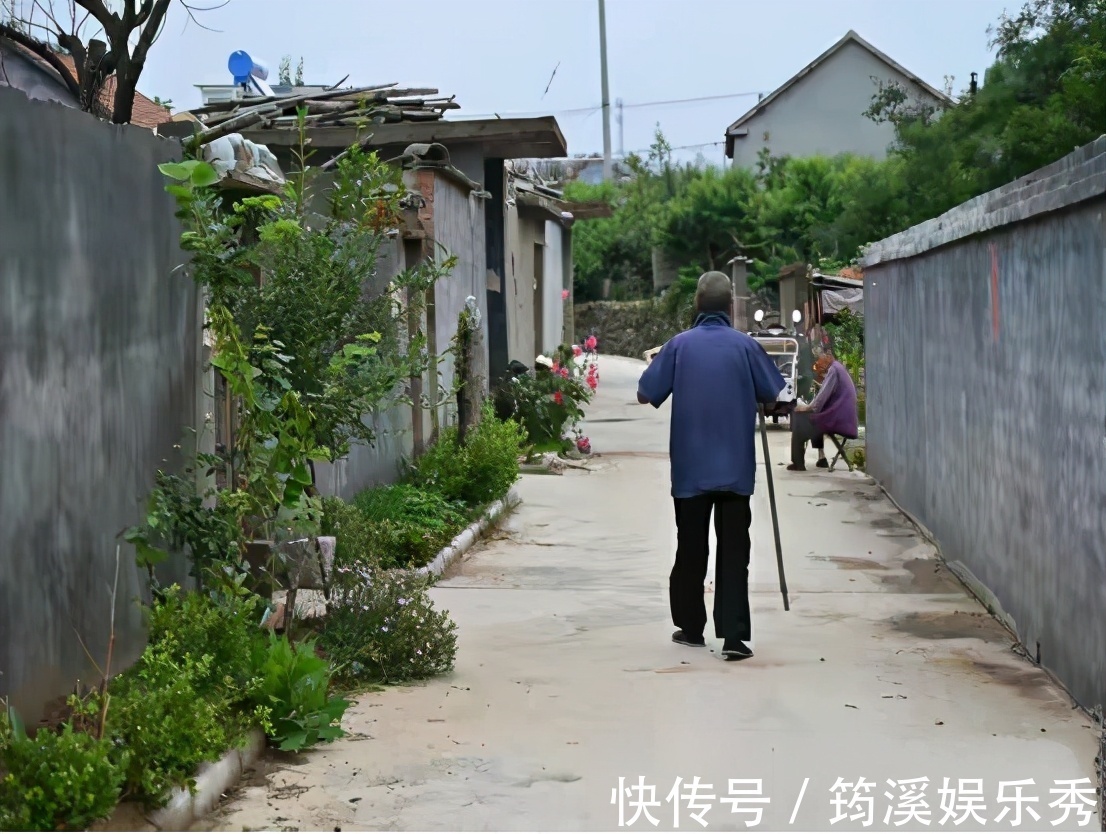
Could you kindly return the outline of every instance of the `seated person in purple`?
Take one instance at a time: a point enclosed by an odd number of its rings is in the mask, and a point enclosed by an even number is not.
[[[814,364],[815,377],[821,384],[820,390],[809,405],[798,406],[792,416],[792,463],[786,468],[791,471],[805,471],[805,447],[808,440],[818,453],[817,468],[829,468],[824,452],[824,434],[836,434],[852,440],[858,436],[857,394],[854,383],[845,367],[827,349]]]

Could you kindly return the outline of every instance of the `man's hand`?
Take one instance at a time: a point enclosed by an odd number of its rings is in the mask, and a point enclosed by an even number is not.
[[[796,412],[809,412],[813,409],[808,405],[797,405],[795,409]]]

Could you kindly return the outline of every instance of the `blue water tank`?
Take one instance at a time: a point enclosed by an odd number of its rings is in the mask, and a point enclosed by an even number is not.
[[[234,84],[241,85],[247,83],[254,68],[254,62],[250,55],[244,51],[240,50],[232,53],[228,61],[228,68],[234,79]]]

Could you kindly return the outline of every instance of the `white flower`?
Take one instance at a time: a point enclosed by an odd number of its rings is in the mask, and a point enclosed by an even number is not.
[[[553,360],[550,358],[543,355],[538,355],[535,360],[535,364],[540,365],[552,369],[553,365]]]

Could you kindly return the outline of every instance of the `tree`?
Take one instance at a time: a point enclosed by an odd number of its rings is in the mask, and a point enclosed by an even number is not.
[[[621,163],[630,173],[626,180],[598,185],[575,182],[567,184],[565,192],[568,199],[584,201],[605,200],[614,208],[612,217],[589,221],[574,227],[573,240],[576,299],[591,300],[600,297],[604,280],[611,279],[615,298],[640,298],[652,294],[652,249],[661,243],[661,231],[673,200],[702,172],[672,162],[672,149],[658,126],[648,154],[643,157],[632,153]]]
[[[937,216],[956,205],[1043,167],[1106,132],[1106,0],[1030,0],[1015,17],[1003,16],[990,33],[998,54],[977,94],[964,93],[959,102],[939,113],[902,107],[901,96],[893,90],[880,89],[868,114],[873,118],[894,122],[897,139],[895,153],[901,161],[902,186],[913,209],[911,223]]]
[[[278,70],[278,83],[282,85],[291,86],[302,86],[304,83],[304,62],[302,56],[297,64],[295,78],[292,77],[291,64],[291,56],[287,55],[281,58]]]
[[[998,54],[981,87],[948,104],[920,100],[893,83],[878,86],[868,117],[893,124],[897,142],[886,160],[851,157],[801,159],[773,157],[763,150],[754,170],[708,168],[697,170],[670,165],[670,149],[659,132],[647,159],[630,158],[633,182],[606,186],[586,196],[609,198],[615,211],[610,219],[580,225],[574,233],[579,298],[604,278],[612,278],[618,295],[636,297],[648,294],[651,246],[661,245],[682,277],[670,298],[692,289],[699,272],[723,268],[735,254],[753,258],[749,281],[752,290],[774,283],[780,267],[794,262],[846,264],[854,258],[862,246],[939,215],[957,205],[1047,165],[1106,132],[1106,0],[1030,0],[1015,17],[1003,17],[990,33]]]
[[[109,0],[68,0],[69,20],[65,25],[49,0],[30,0],[30,6],[20,0],[20,10],[16,10],[16,0],[10,0],[4,9],[12,12],[0,17],[0,33],[46,60],[59,73],[69,89],[78,99],[83,110],[95,113],[100,105],[99,95],[107,78],[115,76],[115,92],[110,114],[106,114],[114,124],[130,123],[137,85],[150,50],[163,28],[168,10],[174,0],[119,0],[109,5]],[[31,35],[32,30],[41,30],[56,39],[56,45],[73,56],[75,72],[59,57],[57,48]],[[175,0],[194,21],[197,8],[185,0]],[[78,9],[85,14],[78,20]]]

